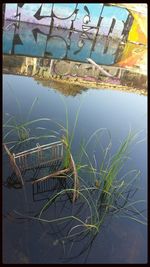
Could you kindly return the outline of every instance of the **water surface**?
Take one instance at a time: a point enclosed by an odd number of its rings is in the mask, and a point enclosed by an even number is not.
[[[28,111],[36,96],[38,100],[29,118],[34,119],[41,117],[46,117],[61,123],[65,124],[65,108],[62,100],[62,96],[67,106],[69,118],[69,128],[73,128],[77,110],[80,106],[80,112],[75,134],[72,153],[76,157],[82,139],[87,140],[92,133],[100,128],[106,128],[110,130],[112,141],[112,153],[114,153],[119,145],[128,134],[130,128],[137,132],[141,131],[138,140],[143,140],[131,148],[131,156],[132,160],[126,166],[141,170],[140,190],[136,193],[136,199],[147,199],[147,97],[131,93],[109,90],[91,88],[75,96],[64,96],[56,89],[43,86],[32,78],[12,75],[3,75],[3,110],[4,122],[9,117],[7,113],[14,115],[18,119],[25,120]],[[23,213],[27,211],[31,214],[36,213],[44,202],[33,202],[31,189],[28,185],[25,190],[3,187],[3,263],[63,263],[64,253],[66,256],[69,249],[66,244],[59,244],[57,234],[53,235],[54,229],[49,225],[41,224],[35,221],[21,220],[17,220],[10,216],[14,210]],[[74,263],[92,263],[143,263],[147,262],[147,227],[126,218],[113,218],[107,220],[102,230],[93,243],[87,257],[87,252],[68,261]],[[31,126],[30,133],[41,132],[35,127],[47,127],[48,131],[57,130],[56,125],[48,122],[42,122]],[[6,155],[4,156],[3,171],[3,180],[4,182],[11,173]],[[72,255],[78,255],[85,240],[83,242],[74,244],[74,250]],[[94,146],[94,139],[88,149],[91,156],[94,151],[98,157],[99,149]],[[139,206],[142,209],[146,209],[146,204],[144,203]],[[16,96],[20,105],[20,112],[16,102]],[[56,208],[51,211],[55,217]],[[54,141],[53,138],[50,140],[45,140],[45,144],[48,141]],[[61,213],[61,203],[58,209]],[[105,135],[101,141],[105,142]],[[67,214],[68,208],[63,212]],[[83,178],[88,180],[88,177]]]

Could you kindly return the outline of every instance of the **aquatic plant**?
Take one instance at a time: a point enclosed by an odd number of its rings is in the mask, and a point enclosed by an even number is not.
[[[31,129],[29,128],[31,125],[47,121],[49,122],[53,121],[49,118],[48,118],[43,117],[31,120],[30,121],[30,117],[34,107],[38,100],[38,97],[35,97],[26,115],[25,119],[21,116],[21,112],[20,103],[16,97],[17,108],[18,106],[18,112],[19,116],[12,115],[8,113],[5,114],[8,118],[6,122],[4,122],[3,127],[4,132],[3,137],[3,142],[8,145],[12,145],[9,149],[11,150],[20,145],[26,144],[30,141],[35,141],[40,139],[57,138],[54,134],[48,132],[47,134],[36,135],[32,136]],[[14,135],[18,138],[16,140],[12,140],[10,136]],[[40,129],[40,127],[36,127],[36,129]]]
[[[76,189],[72,188],[64,187],[57,192],[51,194],[39,212],[34,215],[24,214],[21,212],[15,211],[19,218],[37,221],[38,222],[49,225],[54,237],[55,235],[54,228],[58,228],[56,232],[57,239],[55,241],[62,245],[64,253],[63,261],[69,261],[86,253],[88,254],[93,243],[98,234],[102,231],[103,227],[108,219],[114,217],[122,217],[127,218],[143,225],[147,225],[146,219],[142,211],[139,210],[138,205],[144,203],[146,200],[136,200],[134,197],[138,189],[138,183],[140,175],[140,171],[135,169],[130,170],[125,172],[121,172],[127,160],[129,160],[130,148],[137,135],[130,132],[123,142],[119,146],[115,153],[111,155],[112,142],[110,133],[105,129],[99,129],[91,135],[86,143],[82,143],[81,148],[80,161],[76,162],[78,170],[78,177],[80,181],[80,188],[78,188],[78,201],[72,205],[69,200],[68,195],[75,193]],[[88,154],[88,146],[92,140],[92,139],[97,140],[96,146],[98,147],[97,143],[99,143],[103,156],[100,160],[100,164],[98,164],[99,159],[94,155]],[[107,132],[108,136],[108,143],[105,148],[102,145],[98,137],[98,133],[101,135]],[[79,252],[75,255],[76,251],[74,248],[76,242],[80,242],[82,245]],[[68,203],[68,214],[64,215],[63,210],[65,205],[64,198],[66,203]],[[55,216],[53,218],[51,211],[55,206],[56,212]],[[88,173],[94,178],[86,181]],[[66,174],[67,179],[72,179],[71,174]],[[66,244],[70,245],[69,249],[65,250]],[[57,202],[60,209],[60,214],[57,210]],[[94,164],[92,163],[91,156],[94,156]]]
[[[81,150],[79,155],[75,162],[76,171],[78,174],[80,181],[84,188],[78,189],[78,193],[81,198],[81,193],[83,190],[86,194],[84,200],[87,202],[90,196],[90,204],[92,203],[92,210],[93,208],[96,215],[92,215],[90,225],[94,225],[90,229],[99,229],[105,217],[110,211],[116,213],[121,210],[122,212],[122,208],[117,208],[119,207],[118,200],[127,199],[124,197],[124,193],[126,190],[128,185],[125,180],[119,177],[120,172],[128,158],[129,154],[128,150],[131,144],[135,139],[137,135],[130,132],[127,137],[124,141],[119,147],[116,153],[112,157],[110,154],[110,150],[112,146],[111,135],[108,129],[102,128],[97,130],[92,134],[90,136],[86,143],[81,143]],[[4,125],[4,128],[10,128],[10,130],[6,133],[4,137],[4,141],[12,132],[16,132],[18,135],[19,141],[14,141],[18,143],[16,144],[21,144],[29,140],[36,140],[42,138],[46,138],[50,137],[57,138],[63,141],[66,148],[66,152],[64,157],[63,166],[64,168],[68,168],[70,164],[70,157],[72,154],[72,144],[74,140],[74,136],[79,116],[80,106],[76,113],[74,125],[70,134],[68,110],[65,102],[63,98],[62,98],[65,108],[65,125],[64,125],[49,118],[40,118],[33,120],[29,121],[29,118],[32,111],[36,102],[37,102],[37,98],[35,98],[31,106],[27,115],[27,121],[17,124],[14,116],[11,116]],[[46,134],[38,136],[29,137],[27,127],[32,124],[41,121],[49,121],[53,123],[58,126],[59,130],[55,131],[55,135],[50,135]],[[95,154],[93,155],[94,161],[94,166],[87,151],[88,146],[93,138],[95,139],[100,148],[102,152],[102,156],[101,163],[99,163],[99,159],[96,159]],[[108,143],[104,149],[99,139],[101,135],[108,135]],[[84,175],[88,174],[92,175],[90,183],[90,186],[85,187]],[[61,192],[51,201],[51,200],[43,208],[40,217],[50,204],[62,194]],[[65,189],[63,192],[65,193],[70,192],[77,189]],[[135,170],[135,179],[139,176],[139,172]],[[93,203],[93,189],[95,193],[94,199]],[[79,176],[79,172],[82,170],[84,171]],[[14,122],[14,124],[10,124],[10,120]],[[134,173],[132,169],[131,171],[132,175]],[[128,176],[130,175],[130,172],[127,172]],[[91,195],[91,189],[92,191],[92,198]],[[7,142],[12,143],[13,141]],[[96,216],[94,220],[92,219]],[[46,130],[48,129],[42,128]],[[125,206],[125,204],[121,206]],[[127,175],[123,176],[126,177]]]
[[[25,119],[22,115],[21,101],[19,101],[15,94],[15,93],[10,83],[8,83],[9,88],[13,95],[14,99],[15,97],[15,101],[17,109],[17,116],[7,113],[4,114],[8,117],[7,121],[4,121],[3,126],[4,133],[3,136],[3,142],[7,145],[13,145],[8,149],[11,150],[17,148],[21,145],[22,146],[23,145],[27,146],[30,142],[51,138],[56,138],[56,137],[52,132],[48,131],[48,133],[40,135],[32,135],[30,127],[31,126],[35,124],[48,121],[49,122],[51,122],[51,119],[49,118],[42,117],[31,120],[30,118],[34,108],[38,101],[38,97],[35,97],[31,105],[28,109],[28,111],[26,114]],[[16,140],[12,140],[12,136],[18,137],[17,138]],[[38,126],[34,128],[38,129]]]
[[[57,202],[62,196],[75,191],[77,189],[70,188],[66,188],[58,192],[48,199],[39,213],[36,217],[29,217],[32,219],[41,221],[49,223],[56,223],[60,222],[60,221],[64,223],[69,220],[74,220],[74,222],[78,222],[78,224],[74,224],[68,231],[68,234],[62,238],[69,240],[76,237],[76,236],[91,232],[93,236],[96,236],[99,232],[107,216],[112,215],[118,216],[118,214],[124,214],[131,219],[143,224],[147,224],[145,218],[141,212],[136,208],[136,204],[144,202],[143,200],[132,201],[133,192],[137,190],[137,188],[133,188],[133,183],[135,186],[135,181],[137,181],[140,174],[139,170],[132,170],[128,171],[125,175],[119,177],[120,172],[128,158],[129,148],[135,137],[136,136],[130,133],[129,134],[122,144],[119,147],[115,154],[107,159],[107,162],[104,161],[108,152],[110,145],[105,148],[104,153],[104,158],[100,166],[99,172],[95,167],[93,167],[91,161],[87,171],[86,166],[84,171],[92,173],[94,180],[97,175],[99,181],[99,187],[92,183],[90,186],[85,182],[85,177],[79,176],[80,182],[80,187],[78,190],[79,200],[87,207],[88,211],[88,215],[84,216],[84,208],[79,217],[74,215],[70,215],[65,217],[61,217],[50,220],[44,218],[45,213],[49,210],[50,206]],[[88,156],[85,150],[86,145],[82,150],[86,157]],[[81,229],[79,233],[77,229]],[[130,215],[127,215],[129,211]],[[69,175],[65,174],[70,178]],[[89,156],[88,159],[89,162]]]
[[[22,122],[21,112],[20,103],[16,97],[15,98],[18,109],[18,113],[21,121],[17,122],[16,117],[7,113],[6,115],[9,116],[9,119],[4,123],[3,128],[11,129],[12,130],[8,131],[4,137],[4,139],[11,134],[11,133],[16,132],[20,141],[23,141],[29,138],[29,128],[28,130],[27,126],[32,123],[30,122],[29,124],[29,118],[32,111],[38,99],[37,96],[34,100],[27,114],[27,118],[23,121]],[[27,122],[28,120],[28,124]],[[11,125],[10,123],[11,121]]]
[[[80,182],[80,188],[64,188],[50,196],[37,215],[33,216],[24,215],[19,212],[17,214],[32,220],[50,224],[69,224],[67,234],[62,235],[60,241],[67,241],[72,242],[72,248],[75,240],[80,240],[88,236],[90,241],[86,244],[86,248],[88,248],[101,230],[106,219],[110,216],[123,216],[142,224],[146,226],[146,219],[141,211],[137,207],[138,203],[142,203],[146,200],[135,200],[133,197],[137,189],[136,184],[140,175],[140,171],[132,169],[124,174],[121,172],[126,162],[129,158],[129,150],[132,143],[137,138],[137,134],[134,134],[130,131],[128,135],[118,148],[116,152],[112,155],[111,154],[112,141],[110,132],[106,128],[97,129],[93,134],[91,134],[87,142],[82,142],[80,146],[80,153],[75,162],[78,178]],[[27,127],[34,123],[42,121],[49,121],[57,125],[58,129],[53,137],[63,141],[66,148],[66,152],[63,163],[63,168],[68,168],[70,161],[70,155],[72,155],[72,145],[74,140],[75,132],[78,120],[80,107],[76,113],[74,125],[72,131],[70,131],[69,124],[69,116],[66,104],[64,101],[66,118],[64,125],[49,118],[41,118],[29,121],[29,116],[27,116],[28,121],[21,124],[17,124],[14,119],[15,124],[10,124],[12,117],[4,124],[4,128],[11,128],[4,137],[4,139],[13,132],[18,133],[19,143],[23,143],[29,140],[35,140],[39,138],[47,138],[53,135],[44,134],[40,136],[28,136],[28,132]],[[77,192],[78,196],[78,202],[81,202],[82,206],[79,213],[75,214],[70,207],[70,214],[66,216],[61,215],[58,217],[48,219],[49,209],[66,195],[72,194]],[[88,146],[94,138],[96,146],[100,148],[102,155],[99,159],[94,153],[92,156],[88,151]],[[100,137],[103,134],[108,136],[108,144],[104,148]],[[34,100],[29,111],[31,112],[37,100]],[[71,180],[72,179],[71,175],[66,174],[66,178]],[[91,180],[86,181],[86,179],[90,174]],[[80,254],[86,249],[84,247]],[[73,204],[75,208],[77,204]]]

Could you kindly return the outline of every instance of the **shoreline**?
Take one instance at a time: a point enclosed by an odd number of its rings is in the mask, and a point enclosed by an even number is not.
[[[85,78],[74,76],[76,77],[71,76],[55,75],[51,75],[48,77],[46,77],[42,75],[38,75],[36,74],[31,76],[18,72],[14,73],[13,71],[11,74],[10,70],[8,73],[6,70],[3,70],[3,74],[11,75],[15,75],[29,77],[31,77],[36,80],[34,81],[43,82],[53,82],[55,86],[56,83],[57,85],[57,87],[60,87],[60,88],[63,93],[63,89],[61,88],[61,83],[64,87],[65,83],[67,86],[71,85],[75,87],[79,86],[79,90],[83,91],[82,90],[82,86],[84,91],[85,87],[87,89],[92,88],[102,90],[108,90],[121,91],[131,93],[135,93],[141,95],[147,96],[148,94],[148,90],[146,86],[146,88],[142,88],[125,85],[115,83],[111,83],[103,81],[91,81],[84,79]],[[77,89],[77,94],[79,93]],[[70,87],[70,91],[71,93],[71,89]],[[56,89],[59,90],[58,88]]]
[[[71,84],[77,86],[84,86],[82,87],[87,88],[91,87],[96,89],[100,89],[113,90],[129,92],[134,93],[138,93],[136,94],[147,96],[148,94],[148,93],[147,89],[132,87],[119,84],[115,84],[104,82],[92,81],[88,81],[80,78],[74,77],[76,78],[70,77],[66,79],[65,77],[61,78],[55,77],[50,77],[49,79],[45,79],[45,77],[40,77],[35,75],[33,78],[38,78],[35,80],[42,81],[52,81],[58,83],[67,84]]]

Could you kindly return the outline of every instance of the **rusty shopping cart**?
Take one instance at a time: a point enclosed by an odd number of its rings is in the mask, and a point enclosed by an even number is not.
[[[66,154],[66,148],[65,144],[61,141],[56,142],[43,145],[37,144],[36,147],[17,153],[18,154],[11,153],[6,144],[3,144],[5,150],[9,158],[10,163],[13,170],[17,178],[17,182],[19,183],[21,187],[26,183],[26,179],[23,174],[28,171],[32,170],[43,169],[41,170],[48,168],[48,172],[44,176],[42,170],[42,176],[37,178],[32,177],[31,182],[34,187],[36,187],[36,191],[45,189],[48,184],[55,179],[61,179],[65,180],[72,179],[72,186],[74,190],[72,190],[73,194],[72,195],[72,199],[73,203],[78,197],[79,183],[76,167],[71,153],[69,153],[69,163],[67,167],[64,167],[64,158]]]

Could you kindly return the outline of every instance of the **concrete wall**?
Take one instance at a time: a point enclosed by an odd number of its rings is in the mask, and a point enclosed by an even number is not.
[[[133,17],[129,10],[123,7],[113,6],[109,4],[90,4],[86,3],[80,4],[76,3],[72,4],[51,4],[53,3],[45,4],[21,4],[10,4],[6,4],[5,19],[8,19],[24,21],[29,23],[33,23],[43,25],[51,26],[52,24],[56,27],[59,26],[62,28],[72,29],[75,30],[82,31],[83,35],[87,35],[89,33],[93,33],[107,36],[109,35],[116,38],[121,38],[121,35],[124,35],[128,33],[132,25]]]
[[[72,60],[74,61],[87,62],[85,58],[89,57],[101,65],[128,67],[134,67],[134,65],[140,65],[142,60],[146,58],[147,49],[146,47],[147,41],[146,28],[147,22],[146,18],[143,14],[137,13],[127,8],[128,4],[124,7],[118,5],[98,3],[94,4],[82,3],[65,4],[39,3],[30,4],[14,3],[7,3],[5,10],[5,20],[3,39],[3,52],[6,54],[11,54],[38,57],[48,57],[56,59]],[[41,25],[46,25],[45,27]]]

